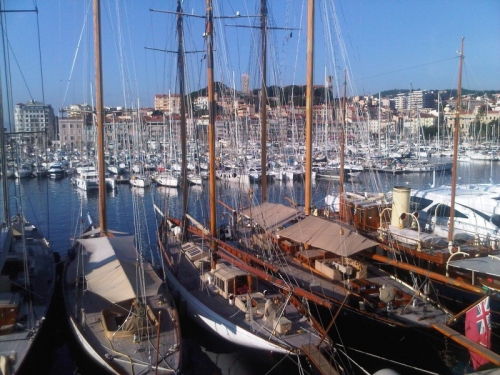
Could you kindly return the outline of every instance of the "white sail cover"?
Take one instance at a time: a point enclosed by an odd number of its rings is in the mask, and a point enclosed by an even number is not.
[[[255,222],[262,228],[266,230],[269,230],[284,224],[300,216],[302,214],[295,208],[289,207],[282,204],[278,204],[267,202],[263,203],[263,204],[242,210],[240,214],[252,219]]]
[[[87,289],[97,294],[113,303],[116,303],[144,295],[139,289],[139,270],[140,272],[137,250],[135,249],[133,236],[123,236],[121,237],[100,237],[88,239],[81,239],[77,240],[83,245],[87,253],[84,266],[85,278],[87,282]],[[160,286],[162,282],[149,263],[143,262],[143,268],[145,291],[145,296],[157,294]]]

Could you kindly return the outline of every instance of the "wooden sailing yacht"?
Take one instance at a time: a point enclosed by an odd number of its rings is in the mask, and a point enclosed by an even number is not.
[[[356,228],[343,221],[333,221],[316,216],[311,203],[312,100],[312,80],[313,32],[308,30],[308,92],[306,100],[306,168],[305,179],[306,191],[304,213],[290,207],[266,202],[266,193],[262,191],[262,204],[239,212],[238,219],[240,232],[239,245],[244,244],[248,255],[242,255],[240,250],[235,247],[229,250],[253,265],[260,265],[263,269],[272,270],[273,275],[282,275],[289,280],[294,280],[295,286],[300,286],[313,294],[331,302],[330,308],[347,317],[352,324],[376,323],[385,328],[389,327],[403,335],[411,331],[422,330],[428,333],[437,331],[447,334],[453,331],[446,325],[453,322],[453,315],[432,299],[430,283],[412,285],[402,282],[389,273],[384,272],[359,256],[364,252],[373,251],[378,247],[378,242],[357,233]],[[343,123],[342,132],[345,125],[345,87],[344,90]],[[344,163],[341,159],[340,167],[341,190]],[[312,25],[313,16],[309,15],[309,25]],[[309,7],[314,9],[314,2],[310,1]],[[341,146],[341,158],[345,153]],[[453,330],[455,337],[460,336]],[[342,133],[341,140],[346,137]],[[481,349],[476,345],[475,350]]]
[[[68,256],[64,271],[63,284],[63,294],[71,328],[79,342],[89,355],[110,372],[118,374],[171,374],[178,373],[181,365],[181,339],[179,319],[175,305],[166,284],[136,248],[134,242],[134,236],[122,235],[107,229],[103,126],[104,114],[102,91],[102,81],[100,17],[100,7],[99,0],[94,0],[95,69],[96,81],[96,110],[98,126],[99,197],[100,227],[90,225],[78,238]]]
[[[488,255],[499,253],[491,241],[474,236],[467,237],[457,235],[455,227],[455,215],[461,215],[462,206],[455,206],[457,187],[457,165],[459,130],[459,121],[463,51],[462,39],[458,85],[458,94],[454,133],[454,152],[452,172],[451,197],[435,202],[431,216],[419,217],[418,205],[427,205],[431,202],[432,194],[420,193],[411,198],[411,189],[405,186],[394,186],[392,193],[392,200],[388,200],[384,194],[362,194],[339,191],[340,203],[335,218],[348,225],[366,238],[375,241],[377,245],[358,253],[360,257],[373,263],[408,283],[419,279],[438,295],[441,304],[453,309],[458,315],[451,318],[447,324],[452,324],[485,295],[491,295],[489,303],[496,307],[491,309],[492,321],[498,320],[498,299],[494,284],[498,277],[498,260]],[[464,346],[486,358],[496,365],[500,364],[498,355],[484,348],[475,346],[456,332],[449,336]],[[437,235],[432,228],[436,225],[436,216],[439,211],[448,212],[449,217],[446,221],[446,237]],[[448,336],[445,331],[448,327],[442,326],[437,330]]]
[[[165,217],[159,228],[159,240],[167,267],[168,279],[172,289],[180,294],[181,306],[185,307],[188,316],[201,326],[229,341],[245,347],[293,355],[304,354],[304,348],[315,347],[315,354],[330,348],[330,342],[326,334],[299,299],[294,296],[292,288],[284,283],[274,283],[265,277],[265,273],[250,266],[228,252],[223,248],[219,249],[217,240],[215,150],[215,106],[213,82],[213,25],[212,0],[207,0],[206,27],[209,121],[209,154],[210,230],[206,230],[193,218],[187,215],[188,189],[183,188],[182,208],[184,216],[181,220]],[[179,1],[176,13],[178,22],[179,45],[178,60],[181,98],[185,99],[183,82],[184,70],[182,28],[182,19],[183,13]],[[186,187],[186,136],[182,134],[183,181],[182,186]],[[188,220],[194,224],[201,229],[188,225]],[[181,123],[181,131],[185,131],[185,123]],[[182,103],[181,108],[181,120],[184,113]]]

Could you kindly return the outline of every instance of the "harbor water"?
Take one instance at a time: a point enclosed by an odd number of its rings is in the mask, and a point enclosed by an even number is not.
[[[87,218],[87,212],[98,222],[98,194],[94,192],[85,192],[73,186],[69,177],[55,180],[31,178],[9,181],[11,214],[22,211],[48,238],[54,251],[64,257],[79,231],[79,223]],[[185,319],[182,321],[184,374],[245,374],[314,373],[306,360],[298,361],[297,357],[258,352],[228,344]],[[153,203],[165,213],[179,217],[182,189],[169,189],[153,185],[145,189],[132,187],[128,185],[119,185],[116,190],[107,194],[108,228],[122,232],[136,233],[143,254],[154,262],[159,261],[156,251],[156,229],[160,220],[153,210]],[[427,373],[443,373],[444,363],[451,365],[450,373],[463,374],[465,364],[455,359],[465,354],[462,350],[445,341],[434,343],[435,347],[431,348],[425,338],[406,337],[399,348],[387,348],[388,352],[401,352],[399,363],[386,361],[382,356],[371,356],[370,347],[383,345],[383,336],[380,342],[367,343],[363,341],[365,327],[348,327],[352,335],[347,341],[351,346],[356,336],[360,342],[359,350],[351,352],[357,364],[350,373],[373,373],[382,368],[393,368],[401,374],[414,374],[423,373],[413,368],[423,361],[415,360],[414,356],[427,355],[424,349],[431,349],[435,355],[426,357],[427,361],[435,361],[435,367],[431,364],[426,367]],[[57,295],[52,314],[46,321],[48,330],[43,345],[43,361],[33,363],[31,367],[39,374],[97,374],[102,372],[83,352],[71,336],[65,320],[61,295]],[[433,184],[437,186],[450,183],[452,175],[448,172],[400,174],[362,172],[358,177],[346,181],[345,189],[352,191],[390,191],[393,186],[426,187]],[[242,188],[218,182],[217,199],[234,208],[247,207],[260,202],[260,185],[255,184]],[[472,162],[458,165],[458,184],[500,182],[500,171],[496,162]],[[288,204],[291,200],[301,206],[304,201],[304,186],[302,182],[284,183],[277,181],[268,185],[268,201]],[[208,216],[207,199],[208,191],[205,186],[189,187],[189,213],[204,224]],[[325,195],[338,192],[338,182],[318,179],[313,185],[313,204],[319,208],[323,207]],[[229,210],[219,204],[217,218],[223,224],[232,219]],[[342,340],[341,336],[334,341]]]

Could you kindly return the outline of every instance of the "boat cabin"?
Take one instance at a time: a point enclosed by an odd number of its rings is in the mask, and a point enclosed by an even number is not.
[[[218,293],[226,299],[229,299],[231,295],[245,295],[257,289],[256,279],[254,279],[244,271],[224,263],[219,263],[215,270],[211,271],[209,275],[211,284],[217,289]]]

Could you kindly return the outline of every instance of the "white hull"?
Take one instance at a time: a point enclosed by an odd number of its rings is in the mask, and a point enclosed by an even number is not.
[[[98,182],[95,180],[84,179],[79,177],[75,179],[75,185],[80,189],[85,191],[98,190]]]
[[[156,177],[156,181],[159,185],[169,187],[178,187],[179,185],[179,180],[177,177],[171,176],[162,176],[160,175],[157,179]]]
[[[240,174],[233,172],[234,173],[226,172],[221,172],[217,171],[216,176],[219,180],[227,182],[235,183],[250,184],[250,180],[248,174]]]
[[[193,176],[189,177],[189,175],[187,178],[190,184],[193,185],[202,185],[202,180],[201,176]]]
[[[25,169],[21,169],[23,170],[16,170],[14,173],[15,177],[18,178],[26,178],[31,176],[31,170]]]
[[[282,347],[271,342],[263,339],[225,319],[198,300],[185,288],[180,283],[167,266],[167,271],[168,279],[171,288],[178,291],[186,303],[186,311],[189,317],[198,324],[208,329],[218,335],[222,338],[238,345],[256,349],[277,352],[289,355],[290,351]]]
[[[151,185],[151,179],[150,177],[138,176],[132,176],[130,180],[130,183],[132,186],[145,188]]]

